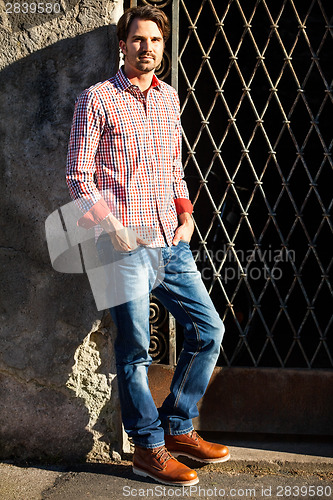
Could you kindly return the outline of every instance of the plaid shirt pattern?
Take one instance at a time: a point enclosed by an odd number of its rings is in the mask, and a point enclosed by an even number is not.
[[[85,215],[77,222],[86,229],[96,226],[96,238],[103,231],[99,223],[111,212],[124,226],[133,228],[139,236],[149,240],[152,247],[171,245],[175,230],[178,225],[177,214],[185,211],[191,213],[192,208],[183,174],[181,159],[181,128],[178,96],[175,89],[153,76],[152,84],[146,98],[137,86],[132,85],[120,68],[115,76],[104,82],[96,84],[83,92],[76,101],[67,157],[67,183],[72,197]]]

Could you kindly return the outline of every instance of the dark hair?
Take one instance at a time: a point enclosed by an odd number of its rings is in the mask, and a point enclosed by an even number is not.
[[[164,12],[158,8],[152,6],[147,5],[139,7],[134,7],[127,10],[120,18],[117,24],[117,32],[118,40],[126,42],[132,21],[136,18],[144,20],[149,20],[155,22],[162,34],[164,41],[166,41],[170,34],[170,24],[168,19]]]

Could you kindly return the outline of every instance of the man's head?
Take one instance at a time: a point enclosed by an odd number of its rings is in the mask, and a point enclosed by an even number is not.
[[[156,23],[157,26],[162,35],[164,42],[166,42],[170,34],[170,24],[168,19],[164,12],[158,8],[146,5],[141,7],[134,7],[127,10],[121,17],[118,22],[117,27],[117,32],[118,40],[126,43],[128,36],[131,24],[135,18],[152,21],[152,22]]]
[[[145,6],[128,9],[120,19],[117,26],[117,31],[120,48],[125,57],[125,72],[127,76],[132,77],[153,72],[160,64],[162,59],[165,41],[168,37],[170,32],[170,27],[168,19],[164,13],[159,9],[151,6]]]

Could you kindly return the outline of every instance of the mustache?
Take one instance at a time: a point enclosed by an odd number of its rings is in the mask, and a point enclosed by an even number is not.
[[[144,51],[140,53],[139,56],[140,57],[144,56],[148,56],[154,59],[155,59],[155,55],[154,57],[153,53],[145,51]]]

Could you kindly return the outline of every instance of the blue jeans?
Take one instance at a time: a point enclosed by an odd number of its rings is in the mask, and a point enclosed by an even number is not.
[[[141,247],[131,252],[132,260],[124,265],[123,274],[124,280],[121,284],[118,270],[116,286],[126,287],[126,280],[130,280],[130,287],[139,290],[133,299],[110,308],[110,312],[118,330],[114,345],[115,351],[120,402],[124,428],[135,444],[147,448],[153,448],[164,445],[164,433],[175,435],[189,432],[193,429],[192,418],[198,416],[197,403],[204,394],[219,354],[224,330],[224,326],[208,294],[195,263],[188,243],[181,240],[177,246],[165,247],[158,249],[152,249]],[[150,343],[149,311],[150,303],[149,294],[153,289],[154,294],[184,328],[184,341],[172,381],[169,394],[158,410],[155,405],[148,384],[148,368],[152,361],[148,352]],[[101,260],[105,262],[105,255],[114,253],[118,259],[121,253],[113,251],[108,234],[104,234],[98,239],[97,246]],[[142,273],[143,263],[147,272]]]

